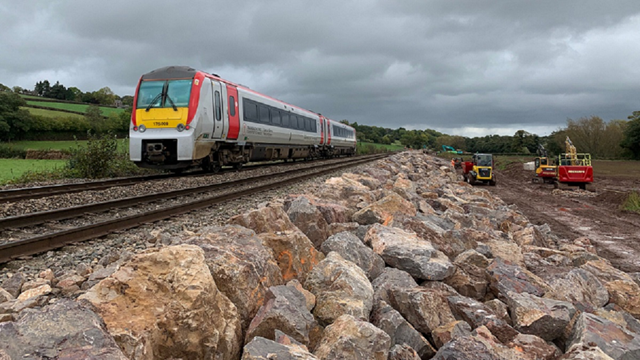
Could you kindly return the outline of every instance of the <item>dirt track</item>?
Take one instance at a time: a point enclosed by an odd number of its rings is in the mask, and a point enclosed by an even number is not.
[[[582,196],[572,196],[575,192],[554,191],[553,185],[545,184],[533,184],[531,180],[533,172],[524,170],[522,163],[511,163],[504,171],[496,170],[498,186],[486,188],[509,204],[514,204],[535,224],[549,224],[553,232],[562,239],[572,240],[579,237],[588,237],[595,246],[599,255],[610,260],[614,266],[626,272],[640,272],[640,214],[619,210],[620,206],[625,199],[630,189],[640,189],[640,179],[605,176],[599,176],[594,168],[594,183],[597,195],[592,197]]]

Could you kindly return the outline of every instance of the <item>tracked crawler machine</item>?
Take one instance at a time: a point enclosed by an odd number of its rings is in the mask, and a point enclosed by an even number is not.
[[[539,144],[537,151],[538,157],[534,161],[535,171],[535,175],[532,179],[532,182],[536,183],[540,183],[540,182],[552,184],[555,183],[557,175],[557,166],[552,164],[547,152],[543,145]]]

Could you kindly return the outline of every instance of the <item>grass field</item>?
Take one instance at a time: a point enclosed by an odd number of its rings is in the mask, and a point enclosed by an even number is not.
[[[11,146],[17,149],[22,149],[26,150],[30,149],[35,150],[62,150],[74,148],[76,147],[76,144],[83,146],[87,144],[87,141],[83,140],[75,141],[19,141],[8,143],[2,143],[2,144]],[[119,139],[118,147],[121,151],[128,148],[128,139]]]
[[[378,148],[385,148],[390,151],[404,150],[404,146],[400,144],[392,144],[388,145],[375,143],[362,142],[358,142],[357,145],[358,148],[364,147],[371,146]]]
[[[28,110],[30,114],[39,116],[56,118],[60,117],[71,118],[76,118],[80,119],[84,118],[84,115],[77,114],[59,111],[35,108],[23,107],[22,109]]]
[[[47,170],[51,170],[64,167],[66,162],[65,160],[36,160],[14,159],[0,159],[0,184],[4,184],[8,181],[19,177],[28,172],[33,172]]]
[[[27,105],[33,105],[47,107],[78,112],[85,113],[89,105],[87,104],[77,104],[50,102],[27,100]],[[103,116],[108,116],[113,113],[119,114],[124,111],[124,109],[104,107],[100,107]]]

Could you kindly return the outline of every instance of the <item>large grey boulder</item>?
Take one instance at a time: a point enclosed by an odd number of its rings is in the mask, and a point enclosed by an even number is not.
[[[0,359],[59,359],[85,359],[92,358],[97,359],[122,360],[127,359],[118,346],[113,338],[108,332],[102,319],[89,308],[77,302],[69,300],[61,300],[55,304],[36,310],[25,311],[17,322],[10,322],[0,323]]]
[[[384,331],[390,336],[392,345],[401,345],[405,344],[415,350],[421,358],[429,359],[435,354],[435,350],[426,338],[419,333],[408,321],[403,318],[401,314],[386,303],[382,301],[379,305],[377,305],[371,316],[371,323]]]
[[[407,272],[416,278],[426,280],[443,280],[450,276],[455,272],[455,268],[446,255],[433,247],[430,242],[420,239],[413,233],[409,233],[400,229],[383,226],[375,223],[369,230],[365,239],[365,243],[370,243],[374,252],[380,255],[388,265]]]
[[[385,267],[385,263],[383,259],[370,248],[365,245],[355,234],[348,232],[342,232],[335,235],[331,236],[322,244],[321,249],[325,255],[332,251],[339,253],[345,259],[354,263],[367,273],[368,278],[372,280],[379,276]]]
[[[544,298],[539,297],[528,293],[521,293],[509,292],[507,295],[507,304],[509,307],[514,328],[520,332],[538,336],[548,341],[554,340],[562,335],[564,328],[568,325],[576,311],[572,304],[568,302]]]
[[[254,337],[251,342],[250,342],[244,346],[243,351],[242,360],[260,360],[271,359],[294,360],[317,360],[318,358],[306,349],[294,344],[282,344],[272,340],[259,337]]]
[[[607,355],[616,360],[625,360],[640,359],[640,337],[636,334],[626,330],[612,322],[593,314],[585,313],[581,313],[578,318],[573,327],[572,334],[567,346],[569,350],[582,346],[591,347],[596,346]]]
[[[284,283],[280,269],[269,248],[264,245],[262,240],[252,230],[236,225],[229,225],[222,227],[207,227],[199,230],[198,234],[184,239],[184,243],[196,245],[204,250],[205,259],[218,289],[223,293],[234,303],[243,322],[243,329],[247,327],[263,302],[265,295],[271,286],[280,285]]]
[[[499,317],[495,315],[489,307],[478,301],[464,296],[449,296],[448,301],[450,308],[456,319],[465,321],[474,329],[485,325],[491,332],[495,336],[503,343],[510,341],[519,333]]]
[[[249,343],[253,338],[257,336],[268,339],[275,340],[275,331],[279,330],[289,335],[294,339],[312,349],[316,346],[322,332],[322,329],[307,308],[305,296],[293,287],[281,285],[270,288],[265,297],[264,303],[252,321],[247,331],[245,343]]]
[[[446,298],[448,293],[444,291],[435,289],[429,289],[422,287],[411,288],[411,289],[392,287],[389,292],[389,297],[390,305],[395,309],[415,328],[423,334],[428,335],[436,328],[445,324],[456,321],[447,302]]]
[[[326,328],[319,344],[314,353],[319,359],[324,359],[377,360],[387,360],[391,341],[389,335],[368,322],[357,319],[350,315],[342,315]]]
[[[310,271],[305,282],[305,287],[316,296],[316,305],[313,312],[323,326],[330,324],[343,314],[348,314],[360,319],[368,321],[373,304],[373,289],[363,270],[354,263],[344,259],[336,252],[331,252]]]

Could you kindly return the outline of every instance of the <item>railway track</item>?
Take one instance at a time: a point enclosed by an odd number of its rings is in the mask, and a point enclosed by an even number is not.
[[[128,186],[149,181],[169,179],[184,176],[209,176],[215,174],[199,171],[180,174],[160,174],[141,176],[95,181],[44,186],[23,188],[4,190],[0,190],[0,203],[15,202],[30,199],[34,199],[56,195],[66,194],[92,190],[100,190],[120,186]],[[256,164],[244,166],[243,169],[253,169],[263,167],[300,164],[295,162],[289,162],[285,163],[277,162],[279,163]],[[223,168],[220,173],[231,172],[238,171],[233,168]]]
[[[355,159],[351,159],[337,163],[322,164],[313,168],[290,170],[223,183],[161,193],[140,196],[75,207],[6,218],[0,220],[0,229],[27,226],[99,212],[180,197],[186,197],[216,191],[232,189],[231,191],[218,195],[202,197],[196,200],[105,221],[101,221],[84,226],[80,226],[72,229],[21,240],[9,242],[0,245],[0,264],[22,256],[32,255],[61,247],[69,244],[94,239],[115,232],[135,227],[143,224],[160,220],[242,197],[276,188],[345,168],[380,159],[388,155],[374,155]],[[248,188],[234,189],[248,184]],[[265,182],[259,186],[255,184],[259,182]]]

